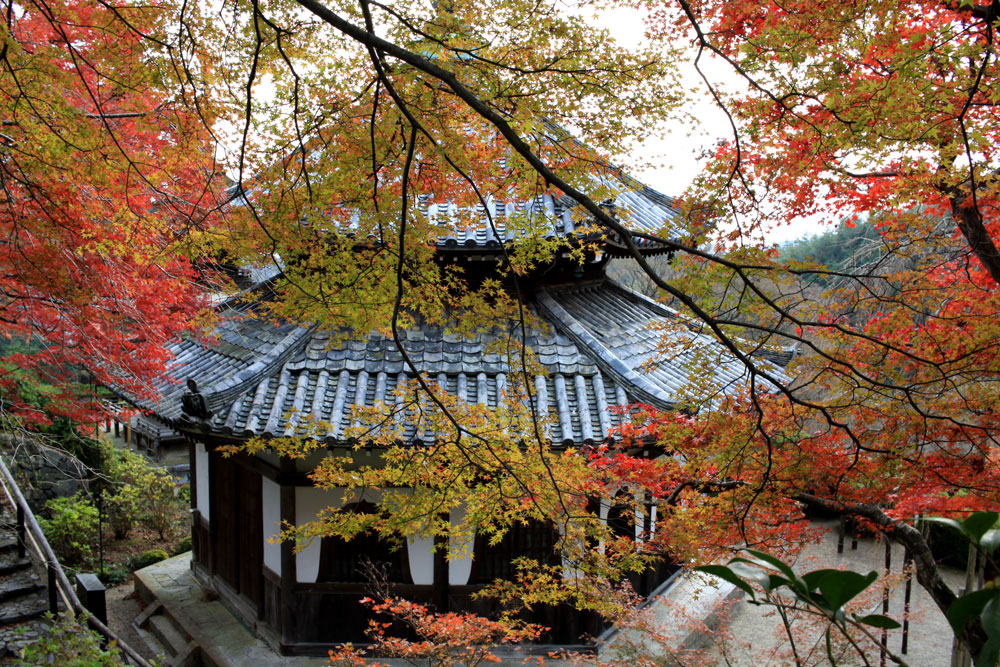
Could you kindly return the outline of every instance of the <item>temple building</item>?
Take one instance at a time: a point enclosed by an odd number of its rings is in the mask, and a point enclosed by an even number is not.
[[[396,550],[375,537],[362,536],[348,542],[326,537],[294,553],[293,545],[269,540],[282,522],[299,525],[314,519],[322,509],[343,504],[345,494],[316,489],[307,477],[317,459],[294,461],[268,453],[222,457],[217,448],[255,438],[304,434],[307,424],[325,423],[324,433],[309,432],[329,450],[375,461],[377,454],[345,436],[356,406],[370,406],[393,400],[395,388],[414,376],[393,340],[379,333],[353,332],[341,341],[322,328],[260,316],[275,276],[264,274],[251,290],[218,306],[217,334],[211,342],[192,337],[179,341],[158,401],[142,403],[149,417],[183,435],[190,442],[193,549],[192,566],[197,577],[279,652],[291,655],[323,655],[336,641],[364,644],[367,610],[357,602],[368,590],[360,562],[369,557],[384,564],[394,591],[405,598],[433,604],[438,610],[490,612],[489,603],[471,598],[486,583],[513,573],[512,560],[520,555],[558,564],[554,528],[541,525],[515,526],[497,546],[478,538],[468,557],[447,559],[448,546],[417,536]],[[528,310],[545,325],[531,329],[524,338],[538,362],[531,385],[537,413],[551,418],[546,435],[554,447],[577,447],[606,441],[627,415],[614,408],[640,402],[672,411],[693,379],[722,391],[746,383],[747,370],[715,342],[661,303],[621,286],[605,276],[609,259],[625,254],[620,239],[582,232],[574,202],[545,195],[527,203],[490,203],[493,225],[483,221],[436,240],[437,261],[467,267],[470,274],[489,275],[501,262],[500,243],[518,243],[503,221],[515,213],[543,216],[555,237],[594,244],[583,262],[561,257],[521,282],[521,296]],[[517,329],[517,322],[497,322],[494,331],[464,338],[434,325],[417,325],[403,332],[403,347],[420,374],[460,400],[502,410],[514,369],[492,343]],[[670,236],[676,214],[669,197],[633,183],[621,187],[612,207],[633,229]],[[532,620],[552,628],[542,642],[579,649],[605,629],[596,615],[567,608],[539,609]],[[637,534],[656,532],[655,510],[636,521],[616,517],[605,503],[601,517]],[[632,581],[640,594],[648,595],[664,585],[676,568],[666,564]],[[361,511],[379,495],[371,488],[348,504]],[[434,439],[415,425],[405,438],[416,446]],[[663,255],[668,249],[645,241],[642,252]],[[424,202],[426,215],[443,215],[445,208]],[[664,338],[674,336],[678,344],[665,356]]]

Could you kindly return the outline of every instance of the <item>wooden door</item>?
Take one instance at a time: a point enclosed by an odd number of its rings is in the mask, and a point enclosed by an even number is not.
[[[237,466],[237,486],[236,508],[238,527],[239,551],[238,567],[239,575],[239,592],[250,600],[258,611],[262,611],[262,592],[263,588],[262,573],[263,548],[262,485],[260,473],[241,466]]]
[[[210,530],[212,546],[214,574],[222,579],[234,589],[239,590],[239,527],[236,518],[236,502],[237,470],[236,465],[232,458],[225,458],[214,451],[210,453],[212,474],[211,483]]]
[[[260,474],[240,464],[235,457],[225,458],[212,451],[211,504],[211,534],[214,574],[222,579],[237,592],[249,600],[259,612],[262,608],[263,583],[262,579],[263,551],[262,487]]]

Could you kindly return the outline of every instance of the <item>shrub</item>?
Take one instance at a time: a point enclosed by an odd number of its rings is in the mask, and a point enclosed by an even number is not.
[[[52,499],[44,505],[52,518],[39,520],[49,542],[62,561],[68,564],[76,564],[84,562],[91,555],[91,544],[95,542],[99,523],[98,510],[85,494],[79,493],[75,496]]]
[[[116,540],[122,540],[128,537],[132,528],[139,517],[144,499],[140,489],[132,484],[124,484],[115,488],[113,492],[105,495],[108,521]]]
[[[115,539],[121,540],[127,538],[141,513],[144,502],[141,480],[149,466],[141,456],[131,451],[118,449],[110,443],[104,443],[102,454],[104,464],[103,468],[107,476],[107,482],[104,496],[108,513],[108,519]]]
[[[142,456],[135,452],[117,449],[109,444],[104,451],[105,468],[110,487],[106,497],[110,523],[116,539],[123,539],[127,537],[136,521],[144,516],[158,533],[161,540],[166,538],[174,516],[174,479],[169,473],[151,464]]]
[[[150,467],[149,471],[142,481],[145,494],[147,515],[150,524],[157,532],[161,540],[165,539],[173,521],[176,503],[174,495],[174,478],[164,470]]]
[[[116,586],[127,582],[131,576],[131,570],[123,565],[115,564],[111,564],[106,567],[104,572],[100,576],[100,580],[105,584],[111,586]]]
[[[192,538],[189,534],[180,540],[175,547],[173,553],[175,555],[189,551],[192,549]]]
[[[166,560],[170,556],[162,549],[151,549],[134,558],[134,569],[141,569],[161,561]]]
[[[107,650],[101,649],[101,636],[87,629],[73,619],[64,619],[55,623],[34,642],[25,647],[17,664],[22,667],[41,665],[58,665],[62,667],[117,667],[126,665],[119,653],[113,646]]]

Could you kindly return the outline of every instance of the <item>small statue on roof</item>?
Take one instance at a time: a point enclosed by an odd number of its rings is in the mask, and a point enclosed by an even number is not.
[[[196,382],[193,378],[188,378],[186,383],[189,390],[182,395],[182,412],[186,415],[201,419],[209,419],[213,414],[207,407],[207,402],[204,395],[200,392]]]

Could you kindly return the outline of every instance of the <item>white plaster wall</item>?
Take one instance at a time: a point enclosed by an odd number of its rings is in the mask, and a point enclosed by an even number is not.
[[[268,541],[280,531],[280,486],[272,480],[262,476],[261,496],[262,500],[262,516],[264,543],[264,565],[277,574],[281,575],[281,548],[278,542],[272,543]]]
[[[381,490],[365,489],[363,496],[355,491],[345,497],[346,489],[341,488],[326,490],[310,487],[300,487],[295,489],[295,520],[297,525],[302,525],[316,519],[322,511],[329,507],[338,508],[361,499],[377,504],[383,499]],[[433,537],[415,537],[407,539],[407,557],[413,584],[433,585]],[[296,560],[297,581],[304,583],[315,583],[318,575],[321,546],[321,540],[317,539],[297,553]],[[467,559],[463,583],[467,582],[471,569],[471,559]],[[265,495],[265,509],[268,502]],[[265,522],[265,535],[268,527]],[[265,547],[265,563],[267,552]]]
[[[302,525],[316,519],[320,511],[328,507],[340,507],[343,503],[343,490],[325,490],[313,487],[297,487],[295,491],[295,519],[296,525]],[[297,581],[305,583],[314,583],[317,579],[321,546],[321,541],[317,539],[299,551],[296,556],[296,565]]]
[[[195,474],[196,496],[196,506],[200,513],[206,520],[210,520],[210,510],[209,457],[204,444],[198,442],[195,446]]]
[[[465,585],[469,582],[473,562],[472,555],[474,543],[474,535],[465,541],[452,540],[449,545],[449,564],[448,569],[449,585]],[[450,516],[450,522],[453,529],[460,525],[465,519],[467,513],[463,505],[451,511]]]
[[[420,538],[407,538],[407,554],[411,577],[414,584],[421,585],[430,585],[434,583],[433,537],[422,537]]]

